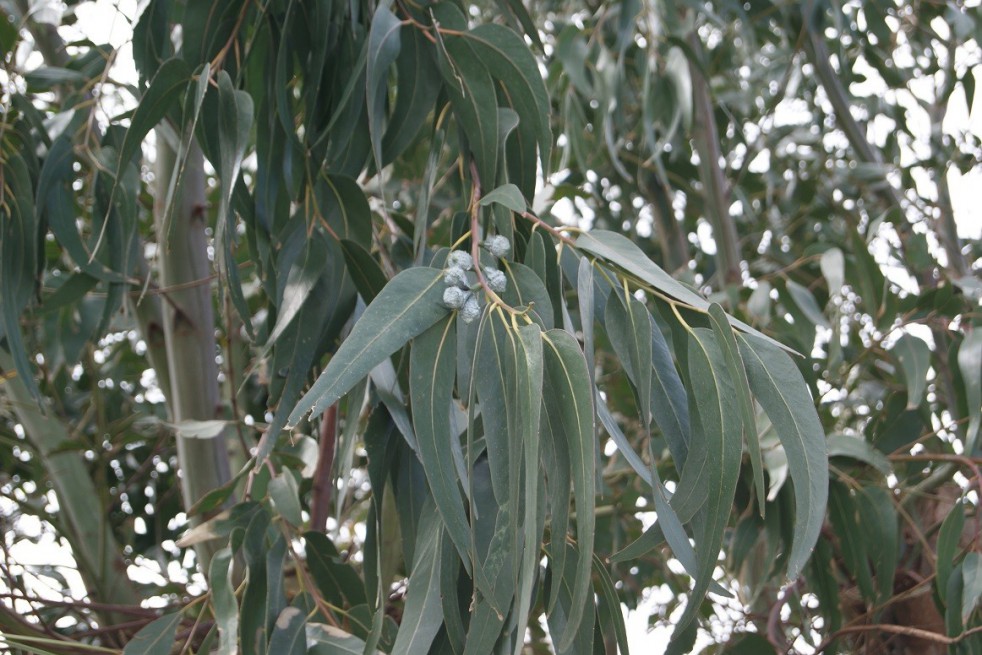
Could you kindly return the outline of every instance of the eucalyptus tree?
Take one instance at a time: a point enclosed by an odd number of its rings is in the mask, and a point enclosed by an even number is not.
[[[630,651],[621,605],[636,608],[648,587],[670,590],[671,652],[689,652],[698,634],[733,649],[879,648],[889,637],[971,649],[979,595],[971,497],[956,483],[972,472],[982,401],[974,252],[960,246],[946,186],[948,161],[969,170],[979,143],[970,133],[944,137],[944,110],[955,89],[973,90],[974,16],[957,7],[843,5],[619,3],[575,7],[517,3],[147,2],[132,19],[136,82],[117,79],[119,50],[69,36],[73,2],[60,30],[21,0],[0,3],[5,74],[0,265],[5,508],[49,526],[33,538],[16,519],[20,542],[53,534],[68,541],[89,602],[50,601],[38,584],[69,587],[56,570],[4,560],[9,601],[0,612],[6,645],[28,651],[56,652],[87,643],[139,653],[169,651],[464,653]],[[854,113],[903,121],[907,103],[926,103],[938,137],[925,149],[906,122],[878,147]],[[857,102],[854,84],[875,72],[887,93]],[[930,76],[936,87],[900,97],[918,76]],[[939,620],[905,633],[905,613]],[[908,269],[916,287],[901,288],[890,265]],[[168,607],[162,616],[139,606],[140,598]],[[741,618],[720,623],[720,607],[735,608]],[[912,182],[927,173],[939,191]]]

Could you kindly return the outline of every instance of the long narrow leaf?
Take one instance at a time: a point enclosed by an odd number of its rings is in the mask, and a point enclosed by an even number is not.
[[[310,409],[317,415],[338,400],[385,359],[446,315],[449,311],[442,304],[442,271],[426,268],[410,268],[393,278],[365,311],[324,371],[311,388],[301,399],[288,418],[289,425],[295,425]]]
[[[787,455],[790,474],[794,485],[796,510],[795,516],[794,539],[788,565],[788,578],[793,580],[798,577],[818,538],[825,513],[828,496],[828,462],[824,432],[808,388],[799,371],[788,355],[762,340],[741,335],[739,341],[751,388],[775,428]]]

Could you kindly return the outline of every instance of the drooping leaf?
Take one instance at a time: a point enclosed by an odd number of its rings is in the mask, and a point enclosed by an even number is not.
[[[593,395],[584,357],[575,339],[566,331],[555,329],[543,333],[544,387],[552,390],[545,398],[545,409],[553,423],[561,426],[568,440],[577,530],[577,554],[569,612],[564,633],[558,636],[557,649],[567,649],[576,636],[590,588],[590,573],[594,539],[595,519],[593,510],[596,480],[595,475],[595,439]]]
[[[366,303],[370,303],[383,289],[387,281],[385,275],[380,266],[366,249],[356,242],[348,239],[342,239],[341,243],[347,268],[358,291]]]
[[[308,652],[312,655],[364,655],[365,649],[365,642],[351,634],[333,626],[316,623],[307,623],[305,631],[309,647]],[[372,655],[378,655],[378,651],[372,649]]]
[[[576,247],[592,254],[636,277],[661,292],[695,309],[708,311],[709,302],[677,281],[646,256],[637,245],[621,234],[602,230],[594,230],[577,237]],[[732,317],[726,317],[731,325],[747,333],[758,337],[777,347],[787,350],[785,346],[764,335],[750,326]]]
[[[117,171],[120,172],[134,157],[148,133],[157,126],[167,113],[182,96],[191,78],[191,72],[186,62],[178,58],[172,58],[163,63],[157,71],[140,101],[132,117],[129,128],[118,152],[118,162]]]
[[[223,655],[235,655],[237,651],[238,617],[238,609],[233,587],[232,574],[232,551],[228,546],[217,552],[212,558],[208,578],[211,584],[212,603],[219,632],[219,643],[218,654]]]
[[[792,280],[786,281],[786,287],[792,299],[807,319],[816,326],[830,328],[831,326],[828,320],[822,312],[814,296],[809,289]]]
[[[403,153],[417,135],[434,106],[440,89],[440,76],[433,59],[432,48],[419,30],[415,26],[408,25],[403,28],[400,53],[396,60],[397,72],[396,103],[382,141],[382,165],[387,165]]]
[[[509,183],[499,186],[483,196],[480,201],[480,206],[488,206],[494,203],[500,204],[513,212],[520,214],[524,213],[527,209],[525,200],[517,186]]]
[[[824,432],[806,383],[788,355],[760,339],[740,335],[740,349],[752,390],[775,428],[786,453],[795,492],[795,535],[788,566],[788,577],[793,580],[799,575],[818,537],[824,517],[828,494],[828,462]]]
[[[890,461],[884,454],[875,448],[867,441],[860,437],[855,437],[843,434],[834,434],[829,436],[827,441],[828,457],[843,457],[866,463],[876,469],[885,476],[890,475],[893,471]]]
[[[471,568],[470,533],[454,464],[450,440],[456,438],[450,424],[456,363],[456,319],[451,314],[435,324],[413,340],[410,361],[410,392],[413,414],[413,421],[420,457],[437,510],[468,572]]]
[[[175,612],[161,616],[144,627],[128,642],[123,651],[123,655],[168,655],[174,644],[177,628],[181,622],[181,612]]]
[[[652,485],[652,476],[648,467],[634,449],[626,436],[618,425],[613,415],[597,389],[595,395],[597,414],[602,426],[617,446],[618,450],[636,473],[648,484]]]
[[[550,104],[547,91],[536,61],[520,36],[515,32],[501,25],[486,22],[459,37],[470,45],[477,56],[485,62],[491,75],[506,89],[515,110],[523,118],[518,130],[526,131],[529,139],[537,142],[539,149],[539,159],[543,175],[549,175],[552,138],[549,121]]]
[[[483,187],[493,188],[497,178],[499,120],[498,105],[493,81],[485,63],[465,41],[451,37],[443,38],[438,30],[433,32],[437,35],[437,61],[458,122],[467,138],[470,151],[477,165],[477,170]],[[436,5],[433,10],[439,21],[450,24],[454,29],[466,29],[466,21],[458,8],[447,3]]]
[[[764,469],[757,429],[755,412],[745,369],[733,331],[720,305],[712,303],[709,309],[710,321],[717,341],[722,347],[728,370],[736,396],[743,428],[744,440],[748,446],[753,472],[759,510],[763,517],[765,510]]]
[[[630,655],[629,641],[623,615],[620,606],[620,600],[616,592],[613,581],[604,564],[595,553],[593,559],[593,568],[599,582],[600,593],[599,598],[599,612],[602,621],[605,617],[612,625],[620,655]]]
[[[963,584],[961,608],[962,623],[967,623],[982,597],[982,555],[977,552],[970,552],[965,557],[962,563],[962,574]]]
[[[392,651],[393,655],[425,655],[430,652],[430,647],[443,622],[443,609],[440,594],[440,565],[437,558],[440,552],[439,545],[443,531],[439,513],[433,505],[427,505],[424,509],[416,544],[414,561],[412,567],[407,598],[400,629]]]
[[[516,610],[516,635],[524,635],[528,624],[528,616],[533,598],[533,586],[537,577],[544,520],[540,520],[540,427],[544,376],[541,331],[538,324],[533,323],[519,328],[518,398],[521,415],[524,478],[523,511],[523,543],[517,581],[518,606]],[[516,639],[514,655],[519,655],[524,644],[524,639]]]
[[[838,482],[831,482],[829,490],[829,516],[830,522],[839,540],[845,568],[852,574],[863,598],[871,602],[876,598],[869,566],[869,545],[859,523],[859,511],[855,499],[844,485]]]
[[[947,603],[947,592],[949,579],[957,556],[965,521],[964,508],[960,502],[954,505],[942,523],[938,537],[936,549],[936,587],[943,602]]]
[[[295,479],[290,471],[285,471],[271,480],[268,485],[268,491],[274,506],[279,514],[292,525],[299,526],[303,523],[301,506],[299,500],[299,490]]]
[[[35,216],[30,175],[23,157],[16,153],[10,153],[4,162],[3,183],[10,195],[0,208],[0,229],[3,235],[0,241],[0,314],[2,318],[0,332],[7,341],[6,345],[14,361],[16,373],[36,400],[41,398],[34,371],[28,357],[21,333],[20,318],[23,310],[27,307],[35,293],[38,250],[38,224]]]
[[[399,55],[401,46],[401,23],[392,12],[387,3],[378,3],[371,24],[368,41],[368,55],[366,63],[368,123],[376,165],[380,170],[383,166],[382,141],[389,68]]]
[[[893,347],[906,381],[908,399],[907,404],[907,409],[914,409],[919,406],[926,388],[931,352],[928,344],[918,337],[910,334],[903,334]]]
[[[217,254],[220,267],[224,272],[233,305],[246,328],[248,334],[252,335],[251,314],[244,295],[234,254],[233,241],[237,231],[235,225],[235,213],[230,210],[231,199],[248,145],[254,117],[254,102],[248,92],[235,89],[227,72],[223,70],[217,74],[218,90],[217,106],[219,120],[217,133],[218,139],[218,171],[221,183],[219,214],[216,230]]]
[[[647,430],[652,418],[651,406],[652,394],[652,351],[651,326],[648,311],[641,302],[630,296],[624,297],[625,291],[615,290],[613,294],[618,297],[608,299],[605,314],[605,326],[612,346],[633,386],[642,426]]]
[[[548,580],[550,588],[554,588],[553,593],[558,597],[558,601],[547,617],[553,646],[557,655],[578,655],[582,653],[593,653],[594,640],[595,608],[593,596],[584,599],[584,605],[578,608],[573,604],[575,580],[570,574],[562,576],[550,566]],[[563,546],[567,552],[564,556],[565,560],[581,561],[583,556],[578,547],[566,542]],[[591,558],[586,559],[592,563]]]
[[[727,372],[725,358],[721,348],[711,331],[699,328],[692,331],[688,344],[688,361],[692,395],[696,412],[694,416],[694,433],[702,438],[693,440],[692,448],[702,448],[706,456],[698,477],[708,489],[700,518],[694,525],[697,575],[683,615],[676,627],[675,635],[681,634],[696,614],[703,598],[711,585],[724,531],[730,516],[739,473],[742,447],[739,423],[732,419],[739,414],[732,382]],[[689,467],[695,458],[690,456],[682,473],[682,480],[686,479]]]
[[[893,594],[895,572],[900,554],[899,538],[900,534],[897,510],[893,500],[890,496],[891,492],[881,487],[869,486],[859,490],[858,503],[860,517],[868,537],[868,541],[877,545],[870,551],[879,590],[879,598],[882,603]]]
[[[442,270],[417,267],[403,271],[389,282],[383,290],[367,308],[322,374],[289,415],[288,423],[293,426],[310,410],[317,415],[338,400],[382,361],[445,316],[449,311],[442,304]]]
[[[654,314],[650,314],[652,364],[653,368],[651,405],[655,421],[665,437],[677,471],[681,472],[688,456],[688,450],[690,439],[690,422],[687,396],[678,371],[672,358],[668,343]]]
[[[966,406],[969,414],[969,422],[965,431],[965,452],[970,455],[974,455],[978,447],[980,433],[982,433],[982,326],[973,326],[966,334],[964,341],[960,345],[957,356],[958,365],[964,386]]]
[[[304,655],[307,651],[305,620],[304,612],[296,606],[285,607],[276,620],[267,651],[268,655]]]

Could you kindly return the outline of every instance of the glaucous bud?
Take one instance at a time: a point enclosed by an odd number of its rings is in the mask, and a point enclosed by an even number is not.
[[[503,292],[506,288],[507,284],[507,280],[505,274],[501,271],[489,268],[484,268],[484,275],[487,283],[491,290],[497,293]]]
[[[447,267],[452,268],[456,267],[465,270],[473,270],[473,261],[471,255],[465,251],[461,250],[454,250],[449,255],[447,259]]]
[[[457,266],[453,266],[446,269],[443,280],[448,287],[459,287],[464,288],[468,286],[465,270]]]
[[[474,295],[470,294],[463,306],[461,313],[461,317],[465,323],[471,323],[481,315],[481,309],[477,299]]]
[[[510,251],[510,243],[508,239],[500,235],[496,235],[485,239],[484,245],[493,257],[498,258],[506,256]]]
[[[443,296],[443,301],[445,306],[451,309],[460,309],[465,306],[468,300],[473,298],[470,292],[455,286],[450,286],[445,289]]]

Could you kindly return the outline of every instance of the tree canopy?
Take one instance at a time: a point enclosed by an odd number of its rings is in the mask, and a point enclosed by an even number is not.
[[[906,652],[971,653],[982,650],[982,551],[978,544],[982,414],[981,220],[962,187],[979,176],[980,134],[970,128],[979,60],[979,8],[933,2],[456,2],[150,1],[102,12],[133,32],[123,43],[99,43],[77,27],[98,2],[0,0],[2,112],[0,123],[0,500],[6,535],[0,561],[0,642],[16,652],[229,653],[582,654],[638,651],[624,615],[647,612],[668,653]],[[44,561],[55,551],[71,555],[68,565]]]

